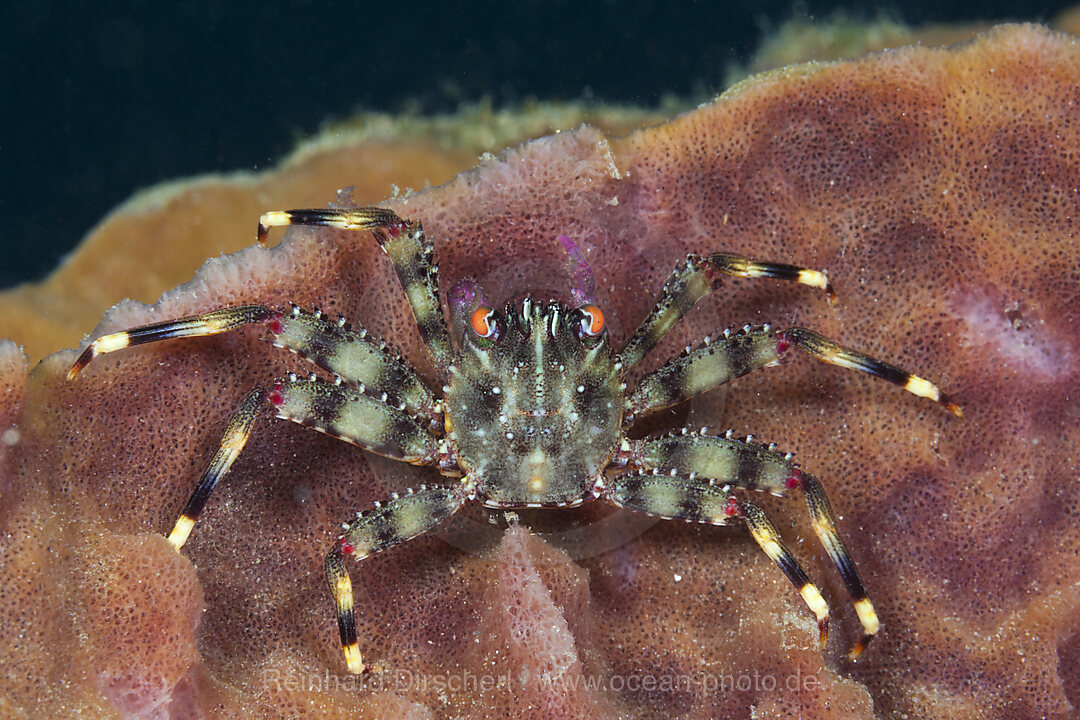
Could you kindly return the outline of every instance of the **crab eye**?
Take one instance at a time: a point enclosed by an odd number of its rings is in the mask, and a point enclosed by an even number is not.
[[[605,323],[604,316],[600,308],[592,304],[585,304],[578,309],[582,312],[581,327],[581,332],[583,336],[592,337],[597,337],[603,331]]]
[[[471,328],[478,337],[486,339],[495,339],[497,336],[497,326],[493,318],[494,310],[488,306],[480,305],[473,312],[471,318]]]

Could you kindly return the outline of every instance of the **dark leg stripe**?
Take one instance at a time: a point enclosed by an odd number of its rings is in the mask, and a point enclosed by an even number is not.
[[[648,414],[671,406],[755,370],[774,365],[780,362],[778,349],[779,335],[767,327],[745,329],[735,333],[728,332],[672,360],[645,378],[630,398],[630,412],[632,417]]]
[[[268,396],[278,410],[278,417],[302,424],[387,457],[415,464],[428,465],[436,461],[438,450],[437,439],[415,419],[378,399],[361,394],[351,388],[316,379],[312,380],[294,380],[277,384]]]
[[[98,356],[130,347],[169,339],[217,335],[256,322],[262,322],[274,315],[271,309],[257,305],[248,305],[217,310],[199,315],[144,326],[103,336],[95,340],[82,352],[66,376],[69,381],[78,375],[85,366]]]
[[[229,422],[223,435],[218,449],[205,470],[168,537],[169,542],[178,550],[184,545],[195,523],[210,495],[218,483],[226,474],[246,444],[255,421],[259,414],[265,393],[261,388],[251,392],[243,399]]]
[[[362,328],[355,330],[346,323],[336,322],[318,313],[311,314],[294,307],[292,312],[284,313],[276,324],[271,322],[270,327],[276,336],[275,344],[290,350],[333,373],[374,398],[381,398],[385,394],[387,403],[396,407],[402,405],[409,414],[434,418],[434,396],[409,365],[387,349],[385,344],[372,337]]]
[[[355,521],[347,525],[326,559],[325,566],[327,582],[334,600],[342,648],[350,673],[360,673],[365,669],[357,642],[352,584],[343,560],[345,556],[351,556],[358,560],[425,533],[457,511],[468,498],[463,485],[454,487],[422,487],[415,492],[411,490],[359,515]]]
[[[421,223],[405,220],[386,208],[365,207],[352,210],[310,209],[268,212],[261,217],[257,236],[260,243],[264,243],[270,227],[294,225],[326,226],[352,230],[373,230],[377,241],[393,263],[412,310],[419,329],[436,367],[445,367],[451,360],[449,335],[438,294],[438,274],[431,241],[426,238]]]

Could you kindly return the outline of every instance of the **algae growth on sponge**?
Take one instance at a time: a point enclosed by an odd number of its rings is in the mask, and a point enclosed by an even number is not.
[[[481,280],[495,303],[521,292],[563,291],[565,268],[555,237],[564,233],[586,252],[617,344],[650,308],[665,277],[686,252],[722,249],[827,269],[841,299],[835,309],[819,294],[766,281],[732,281],[693,311],[650,361],[654,364],[711,331],[747,323],[802,324],[935,379],[965,407],[966,423],[881,384],[802,360],[748,376],[675,412],[669,423],[734,429],[788,449],[826,485],[883,624],[883,631],[857,666],[839,659],[859,628],[840,585],[814,540],[799,499],[764,501],[834,608],[834,636],[824,653],[816,645],[816,626],[787,582],[742,530],[657,523],[621,545],[594,534],[577,546],[539,540],[514,524],[467,553],[460,538],[490,526],[478,510],[438,535],[419,539],[354,566],[363,650],[384,668],[385,685],[360,688],[347,682],[320,565],[341,521],[379,499],[433,478],[287,423],[263,421],[179,557],[163,539],[236,404],[247,390],[301,365],[260,340],[257,330],[112,354],[65,384],[72,351],[49,357],[29,375],[11,345],[2,347],[4,444],[0,640],[6,654],[4,712],[101,716],[514,717],[1069,717],[1080,702],[1080,468],[1080,256],[1073,230],[1080,204],[1080,51],[1073,37],[1012,25],[951,49],[907,48],[845,63],[797,67],[753,78],[710,105],[618,140],[586,126],[512,149],[442,186],[390,203],[403,216],[420,218],[439,249],[444,290],[463,276]],[[273,249],[254,248],[214,261],[152,309],[128,303],[107,314],[97,333],[241,302],[314,305],[355,318],[425,368],[418,340],[391,269],[369,237],[298,229]],[[618,536],[623,521],[587,507],[563,519]],[[561,679],[541,692],[533,681],[546,669]]]

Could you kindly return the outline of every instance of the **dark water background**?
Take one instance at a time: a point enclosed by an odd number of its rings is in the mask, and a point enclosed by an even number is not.
[[[285,156],[298,138],[316,132],[323,122],[360,110],[450,112],[462,102],[487,98],[498,108],[532,98],[563,100],[586,99],[654,106],[666,95],[706,97],[722,90],[727,67],[745,61],[784,20],[801,17],[828,19],[838,3],[736,0],[732,2],[578,2],[559,0],[476,3],[213,2],[206,0],[179,1],[155,7],[143,2],[90,3],[8,0],[0,12],[0,287],[42,277],[101,217],[136,190],[164,180],[200,173],[264,167]],[[1070,3],[1039,4],[991,0],[982,2],[928,2],[849,6],[850,16],[872,19],[882,15],[914,24],[985,19],[1048,20]]]

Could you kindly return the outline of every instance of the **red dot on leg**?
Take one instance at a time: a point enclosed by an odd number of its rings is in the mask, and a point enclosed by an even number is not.
[[[268,400],[276,407],[280,408],[284,403],[283,387],[280,382],[275,384],[268,394]]]

